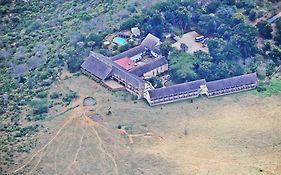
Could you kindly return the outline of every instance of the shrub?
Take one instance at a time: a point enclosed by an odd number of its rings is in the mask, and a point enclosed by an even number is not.
[[[81,20],[83,20],[88,21],[92,19],[91,15],[90,15],[86,12],[81,12],[77,14],[77,17]]]
[[[31,150],[32,149],[30,145],[26,144],[22,144],[18,146],[17,149],[18,152],[25,152],[29,153]]]
[[[27,27],[26,32],[29,33],[34,31],[40,28],[41,26],[41,24],[37,21],[34,22]]]
[[[158,77],[151,77],[153,78],[149,78],[148,80],[152,85],[154,88],[159,88],[163,87],[161,79]]]
[[[80,65],[82,64],[83,60],[79,58],[75,57],[71,57],[67,62],[68,69],[70,73],[74,73],[80,70]]]
[[[48,94],[47,92],[39,92],[36,96],[36,97],[41,98],[45,98],[49,95]]]
[[[271,32],[273,31],[272,27],[270,23],[266,21],[262,21],[258,23],[257,22],[256,28],[257,26],[260,36],[263,37],[265,39],[271,39],[272,37],[272,36]]]
[[[43,120],[48,116],[45,114],[41,114],[37,115],[29,116],[27,118],[28,121],[34,121]]]
[[[27,135],[28,134],[30,135],[34,134],[34,133],[39,131],[38,126],[40,125],[31,125],[33,126],[29,126],[21,128],[20,129],[20,130],[15,133],[14,137],[22,137]]]
[[[252,9],[249,13],[249,20],[251,21],[255,21],[257,17],[257,12],[256,11]]]
[[[47,99],[45,97],[44,99],[36,100],[32,100],[30,103],[31,108],[32,106],[33,114],[40,114],[47,113],[48,111],[49,104]]]
[[[136,12],[136,9],[134,5],[129,5],[127,8],[129,12],[133,13]]]
[[[271,64],[267,64],[266,67],[266,76],[269,76],[273,74],[275,70],[275,66],[276,67],[274,63],[269,63]]]
[[[62,101],[66,103],[67,105],[71,103],[72,100],[78,97],[77,94],[77,92],[71,91],[63,97]]]
[[[263,83],[259,83],[257,87],[257,91],[260,92],[266,91],[266,88]]]
[[[53,99],[54,99],[58,98],[61,94],[57,92],[52,92],[54,93],[50,94],[50,98]]]

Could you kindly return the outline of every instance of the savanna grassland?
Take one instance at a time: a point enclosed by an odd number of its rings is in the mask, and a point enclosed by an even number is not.
[[[281,106],[280,95],[269,97],[259,97],[250,92],[210,99],[202,97],[192,103],[188,101],[150,108],[144,101],[132,101],[129,94],[112,93],[85,76],[74,76],[62,82],[57,83],[50,89],[73,90],[81,96],[73,102],[72,106],[79,106],[49,121],[44,121],[44,131],[38,135],[38,146],[29,154],[24,155],[18,163],[16,172],[21,174],[136,174],[212,174],[217,175],[222,174],[241,175],[258,174],[269,175],[281,173],[281,142],[280,118]],[[116,131],[118,124],[130,126],[133,134],[140,134],[150,131],[152,135],[133,138],[133,143],[129,142],[128,138],[120,136]],[[95,97],[97,103],[94,107],[82,107],[82,98],[89,96]],[[87,117],[95,114],[102,116],[103,120],[98,122],[91,120]],[[59,113],[63,110],[58,108],[49,112],[53,113]]]

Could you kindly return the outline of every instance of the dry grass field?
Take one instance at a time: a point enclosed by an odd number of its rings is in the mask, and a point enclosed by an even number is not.
[[[19,163],[15,174],[50,174],[57,175],[63,174],[120,175],[208,175],[277,175],[281,173],[281,96],[263,98],[255,96],[250,92],[210,99],[202,97],[191,102],[187,101],[162,106],[150,107],[143,101],[132,101],[130,97],[118,95],[109,91],[85,76],[78,76],[56,83],[51,90],[57,90],[57,86],[62,90],[70,89],[78,92],[80,97],[69,106],[81,105],[74,109],[49,121],[44,121],[46,132],[38,135],[39,143],[37,148],[23,158]],[[132,145],[128,139],[119,135],[116,130],[119,124],[131,126],[133,135],[147,132],[151,132],[153,136],[146,136],[134,137]],[[89,96],[95,97],[97,103],[94,107],[82,107],[82,98]],[[95,122],[87,118],[93,114],[98,114],[103,117],[103,121]],[[51,110],[51,113],[58,113],[67,109],[60,108]],[[111,116],[107,115],[109,107],[112,112]]]

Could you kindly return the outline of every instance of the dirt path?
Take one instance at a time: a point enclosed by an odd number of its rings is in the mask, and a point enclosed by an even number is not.
[[[74,118],[69,118],[64,124],[58,131],[52,139],[45,145],[32,156],[31,157],[24,165],[14,171],[14,173],[18,172],[19,171],[29,164],[34,158],[49,146],[56,138],[61,132],[73,119]],[[40,163],[39,161],[38,165]]]
[[[107,156],[111,159],[114,165],[115,173],[117,175],[119,175],[118,166],[114,157],[106,151],[103,145],[104,145],[104,144],[100,136],[95,128],[95,123],[90,120],[90,122],[89,120],[85,114],[84,112],[84,116],[83,114],[85,121],[89,121],[88,123],[91,125],[92,132],[93,131],[98,139],[99,143],[99,149]]]

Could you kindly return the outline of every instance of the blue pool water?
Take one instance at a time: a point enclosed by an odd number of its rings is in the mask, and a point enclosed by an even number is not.
[[[120,46],[122,46],[126,44],[128,42],[123,38],[119,37],[115,37],[113,40],[113,42],[119,45]]]

